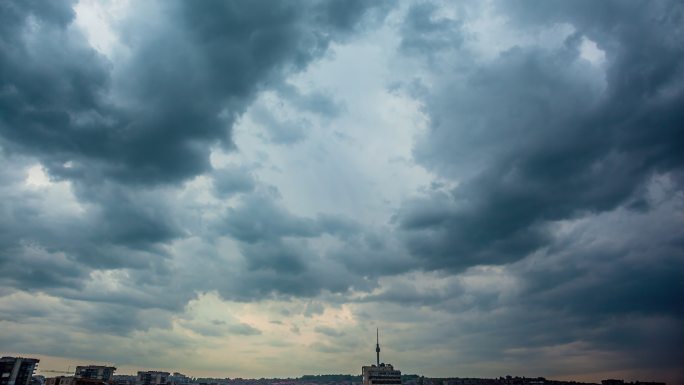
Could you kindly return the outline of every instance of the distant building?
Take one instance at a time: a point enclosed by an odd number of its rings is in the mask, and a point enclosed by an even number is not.
[[[56,376],[58,377],[48,378],[47,377],[45,385],[73,385],[73,383],[74,377],[68,376],[70,377],[64,376]]]
[[[18,357],[2,357],[0,360],[0,385],[29,385],[31,381],[32,376],[39,361],[39,359]]]
[[[601,383],[603,385],[657,385],[666,385],[665,383],[661,382],[646,382],[638,381],[634,382],[626,383],[622,380],[614,379],[609,379],[605,380],[602,380]]]
[[[33,385],[45,385],[45,380],[46,380],[45,376],[41,375],[33,375],[30,384]]]
[[[137,380],[137,376],[133,375],[113,375],[112,378],[112,383],[116,385],[135,385]]]
[[[191,383],[192,379],[189,377],[181,373],[175,372],[170,376],[169,376],[167,380],[169,384],[176,385],[186,385],[190,383]]]
[[[112,366],[107,366],[90,365],[86,366],[77,366],[75,373],[75,378],[98,380],[106,382],[110,382],[116,368]]]
[[[115,383],[112,381],[106,381],[102,379],[94,378],[87,378],[73,377],[59,376],[52,378],[48,378],[45,385],[111,385]]]
[[[380,363],[379,333],[376,329],[376,365],[362,366],[362,371],[363,385],[402,385],[401,377],[401,373],[399,370],[395,370],[391,364]]]
[[[153,371],[139,371],[137,377],[136,381],[136,385],[165,385],[169,376],[169,372]]]

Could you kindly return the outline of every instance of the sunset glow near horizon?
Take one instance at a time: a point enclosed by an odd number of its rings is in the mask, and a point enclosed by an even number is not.
[[[680,1],[207,1],[3,1],[0,8],[0,354],[39,357],[38,375],[86,364],[115,364],[118,375],[144,370],[176,371],[195,377],[296,377],[306,374],[360,373],[361,367],[375,362],[376,327],[380,329],[381,359],[406,373],[437,377],[499,377],[507,374],[588,381],[610,378],[684,383],[684,7]]]

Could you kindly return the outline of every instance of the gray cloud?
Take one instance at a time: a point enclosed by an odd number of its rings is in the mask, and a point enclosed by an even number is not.
[[[237,168],[216,169],[213,174],[213,186],[216,193],[219,197],[227,197],[237,193],[247,193],[254,190],[256,183],[253,177],[248,170]]]
[[[244,323],[239,323],[241,324],[235,325],[230,327],[230,331],[235,334],[244,335],[257,335],[262,334],[260,330],[249,325]]]
[[[324,313],[325,309],[324,305],[322,303],[318,302],[314,302],[312,301],[307,304],[304,310],[304,315],[308,317],[310,317],[314,315],[319,315]]]
[[[345,335],[345,333],[344,332],[330,327],[322,326],[315,326],[314,330],[319,333],[325,335],[329,337],[341,337]]]
[[[401,50],[411,55],[419,55],[430,57],[444,49],[457,49],[462,43],[463,39],[461,36],[459,21],[450,19],[436,15],[439,8],[436,4],[429,2],[422,2],[411,5],[406,15],[401,28],[402,40],[400,46]]]
[[[675,23],[660,4],[648,7],[648,12],[642,12],[629,5],[611,4],[627,27],[614,32],[601,19],[583,17],[584,7],[578,3],[576,11],[554,14],[557,22],[570,22],[578,30],[558,49],[514,47],[504,52],[491,62],[469,68],[444,80],[426,100],[432,123],[428,132],[415,146],[414,155],[420,163],[446,178],[459,180],[458,187],[450,191],[439,191],[409,202],[397,213],[396,221],[405,232],[408,247],[432,267],[460,270],[476,264],[495,264],[518,260],[547,243],[546,223],[587,213],[611,210],[620,205],[633,205],[642,202],[645,185],[654,175],[676,171],[682,164],[682,158],[674,143],[681,143],[681,92],[671,84],[682,84],[681,47],[668,43],[673,37],[661,41],[665,23]],[[593,38],[606,53],[605,81],[598,69],[580,56],[579,36]],[[527,5],[518,6],[517,12],[525,18]],[[655,22],[655,15],[663,16],[662,22]],[[636,32],[640,39],[631,39]]]
[[[372,303],[370,319],[397,316],[385,308],[386,314],[375,314],[374,306],[393,304],[406,313],[420,313],[419,309],[430,309],[412,323],[430,322],[429,335],[414,336],[397,342],[411,352],[436,342],[431,338],[454,338],[453,349],[474,362],[480,360],[527,362],[542,360],[537,370],[563,374],[578,370],[620,370],[629,367],[645,370],[656,367],[668,371],[676,370],[682,357],[678,347],[684,338],[681,331],[683,309],[679,300],[684,272],[681,245],[681,204],[684,198],[667,179],[651,183],[647,197],[649,210],[643,211],[621,208],[597,215],[590,215],[555,226],[545,248],[514,263],[494,268],[472,268],[456,276],[445,273],[439,275],[447,284],[422,289],[420,284],[432,279],[409,277],[384,283],[381,292],[360,299]],[[573,362],[573,369],[566,373],[559,363],[574,356],[593,357],[598,361]],[[448,317],[441,325],[442,312],[455,314],[456,321]],[[406,311],[407,305],[415,311]]]
[[[53,182],[70,182],[68,189],[83,212],[50,213],[40,191],[23,196],[14,189],[4,190],[0,220],[0,263],[2,284],[16,290],[44,290],[69,298],[131,307],[129,311],[93,313],[100,317],[92,322],[111,334],[146,326],[137,315],[139,309],[181,309],[194,294],[190,277],[178,277],[176,269],[168,264],[173,241],[197,234],[195,215],[178,206],[172,185],[209,170],[209,147],[218,144],[232,149],[231,128],[236,118],[251,103],[256,93],[303,69],[326,51],[328,45],[383,19],[386,6],[341,2],[287,4],[253,3],[237,6],[214,2],[188,7],[181,3],[147,3],[118,26],[120,35],[130,54],[109,59],[96,52],[72,24],[74,20],[73,2],[56,2],[48,6],[29,3],[0,5],[2,32],[0,48],[0,144],[2,158],[26,171],[27,162],[40,162]],[[254,189],[254,180],[248,173],[236,170],[216,170],[213,181],[217,196],[225,197],[238,192],[247,193]],[[130,290],[115,291],[84,289],[94,270],[125,269]],[[316,222],[285,217],[278,237],[291,225],[304,225],[304,234],[309,223],[315,223],[313,231],[344,231],[344,222],[329,218]],[[314,103],[315,97],[300,94],[300,105],[331,114],[330,105]],[[276,248],[262,245],[249,265],[256,270],[266,258],[259,252]],[[8,175],[15,189],[20,189],[25,175]],[[181,282],[168,291],[168,278]]]
[[[239,207],[227,209],[224,222],[219,225],[219,231],[227,233],[239,240],[248,243],[254,243],[262,241],[272,241],[284,237],[300,237],[307,238],[316,237],[326,233],[333,235],[346,236],[360,232],[360,226],[351,220],[341,217],[322,214],[315,219],[296,216],[282,207],[271,197],[262,193],[258,193],[244,197]]]
[[[381,243],[373,245],[375,250],[371,252],[368,242],[361,241],[368,230],[358,223],[348,218],[326,214],[320,214],[314,218],[297,216],[284,207],[278,197],[263,191],[270,191],[262,186],[254,193],[241,197],[238,205],[227,210],[214,227],[219,234],[228,235],[239,241],[239,248],[244,259],[245,274],[240,276],[236,284],[225,287],[219,292],[226,298],[257,298],[267,295],[278,295],[311,297],[326,291],[336,293],[346,292],[351,289],[364,290],[374,285],[367,274],[357,274],[357,268],[349,260],[366,258],[371,263],[379,264],[377,254],[391,258]],[[336,241],[325,242],[321,238],[328,235]]]
[[[436,28],[435,7],[423,5],[410,8],[404,26],[404,51],[415,55],[424,47],[431,55],[441,55],[435,70],[439,81],[410,94],[423,100],[431,123],[414,148],[414,158],[444,182],[435,184],[417,197],[406,200],[393,219],[406,246],[425,268],[465,277],[477,266],[486,265],[502,267],[516,282],[512,292],[470,293],[468,286],[454,285],[452,292],[422,290],[404,283],[392,285],[365,300],[422,306],[467,315],[456,328],[447,321],[436,335],[460,339],[455,347],[468,357],[525,362],[544,360],[540,367],[564,373],[555,363],[574,354],[580,356],[605,355],[600,364],[573,362],[573,367],[594,370],[658,367],[676,374],[681,355],[675,347],[682,342],[682,307],[678,299],[684,268],[680,249],[684,236],[679,229],[682,153],[675,148],[682,142],[683,62],[684,37],[678,25],[684,11],[678,2],[605,2],[597,7],[590,2],[533,4],[525,1],[495,5],[518,31],[553,34],[561,22],[573,28],[560,46],[526,43],[503,50],[493,58],[477,62],[468,47],[472,42],[464,31]],[[592,63],[583,56],[586,42],[593,42],[606,56],[602,63]],[[567,236],[559,236],[570,222],[576,230]],[[428,40],[412,48],[410,43],[423,36]],[[419,336],[413,349],[431,339]],[[403,86],[415,91],[415,83]]]
[[[341,103],[335,100],[333,96],[325,92],[316,90],[309,93],[303,93],[296,87],[290,84],[285,83],[277,87],[277,92],[282,99],[286,100],[299,110],[305,111],[329,118],[335,117],[343,111],[344,107]]]
[[[269,108],[262,106],[252,107],[250,116],[257,124],[264,128],[268,141],[278,144],[294,144],[305,139],[307,132],[310,128],[311,124],[308,120],[303,119],[295,120],[290,120],[283,118],[279,118],[274,115]]]
[[[386,275],[393,275],[420,268],[420,263],[408,253],[391,232],[385,229],[376,230],[371,228],[366,228],[361,236],[344,238],[344,244],[330,253],[330,257],[342,264],[350,271],[362,276],[374,278]]]
[[[416,368],[460,368],[492,375],[492,371],[522,368],[555,375],[627,370],[680,373],[684,282],[682,205],[684,49],[679,2],[509,2],[450,4],[418,2],[399,7],[371,39],[344,44],[381,24],[389,4],[341,1],[282,3],[262,2],[144,3],[114,27],[127,53],[99,54],[74,25],[74,2],[0,3],[0,254],[0,322],[9,330],[0,341],[8,349],[133,363],[165,364],[155,351],[193,353],[192,337],[261,336],[273,346],[290,346],[268,334],[275,328],[331,340],[344,335],[342,345],[321,341],[310,346],[314,351],[339,354],[360,349],[361,333],[383,324],[391,354],[411,358]],[[290,178],[292,164],[325,163],[330,176],[344,167],[365,172],[367,162],[383,161],[383,139],[353,131],[354,140],[336,140],[349,126],[369,122],[369,131],[397,112],[418,126],[428,117],[428,127],[401,144],[412,145],[413,160],[391,166],[422,167],[405,180],[371,190],[383,196],[358,196],[353,184],[374,183],[375,174],[314,179]],[[188,302],[214,291],[225,301],[261,302],[246,312],[272,301],[301,305],[278,308],[290,321],[259,329],[246,323],[191,317]],[[351,95],[370,92],[372,120],[348,115],[356,104],[319,84],[320,76],[347,76],[349,85],[358,79],[347,61],[334,62],[336,52],[345,57],[356,48],[355,63],[387,59],[386,72],[389,91],[353,84]],[[348,202],[327,212],[316,209],[323,179]],[[264,130],[263,136],[246,133],[239,149],[233,144],[233,127],[243,115]],[[307,324],[321,314],[359,325],[336,328]],[[109,354],[76,337],[93,332],[114,349]],[[265,94],[284,104],[288,114],[261,101]],[[360,220],[343,210],[355,203],[364,208]],[[49,180],[28,180],[39,164]],[[172,323],[192,331],[191,336],[174,334]],[[312,141],[333,139],[336,151]],[[127,347],[131,335],[145,339],[133,348]],[[606,57],[587,58],[587,45]],[[406,195],[416,182],[428,186]],[[302,159],[316,147],[317,159]]]
[[[94,268],[120,268],[125,267],[137,269],[154,268],[160,273],[164,271],[163,262],[166,258],[166,253],[161,244],[182,235],[184,230],[172,215],[166,200],[160,198],[159,191],[137,192],[124,189],[117,185],[77,186],[71,190],[64,186],[63,192],[46,195],[45,189],[27,189],[21,176],[0,177],[6,186],[0,193],[3,198],[0,215],[0,228],[5,230],[0,238],[0,261],[7,266],[7,278],[24,288],[43,286],[63,286],[76,287],[87,275],[87,271]],[[28,165],[25,160],[9,157],[1,157],[6,163],[21,172],[26,172]],[[64,200],[75,200],[66,209]],[[73,210],[75,205],[79,205],[80,212]]]
[[[83,38],[64,29],[74,16],[68,5],[38,11],[11,5],[3,5],[3,18],[6,22],[4,51],[2,87],[13,92],[5,92],[0,103],[5,111],[0,130],[9,148],[39,156],[52,174],[72,178],[109,178],[140,184],[180,181],[209,169],[207,146],[218,142],[231,147],[231,126],[236,116],[241,113],[259,88],[291,72],[304,69],[309,62],[323,53],[331,41],[342,38],[363,19],[369,7],[364,3],[309,2],[295,5],[254,2],[240,7],[214,2],[188,7],[180,3],[163,3],[153,4],[125,26],[124,40],[132,50],[131,58],[111,72],[109,63],[86,45]],[[39,20],[35,39],[27,40],[22,34],[30,14]],[[151,24],[145,21],[149,14],[169,14],[170,19]],[[41,55],[50,55],[50,66],[42,68],[40,63],[46,62]]]

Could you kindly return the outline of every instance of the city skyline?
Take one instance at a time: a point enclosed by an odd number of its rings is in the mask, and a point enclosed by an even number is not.
[[[379,361],[379,340],[376,340],[376,364],[362,366],[362,374],[313,374],[282,378],[275,377],[265,378],[219,377],[215,378],[190,376],[177,372],[141,370],[134,374],[114,374],[117,368],[110,365],[77,365],[74,371],[43,370],[49,375],[35,375],[36,366],[40,359],[33,357],[2,357],[0,368],[0,382],[5,385],[299,385],[454,385],[571,385],[578,384],[595,385],[599,384],[569,379],[565,380],[549,379],[539,376],[505,376],[480,378],[468,377],[433,377],[415,374],[403,374],[391,364]],[[600,381],[601,385],[666,385],[663,381],[627,381],[620,379],[606,379]]]
[[[609,378],[684,383],[684,138],[684,4],[677,0],[463,0],[378,0],[208,1],[57,0],[46,2],[0,0],[0,355],[40,358],[39,370],[61,370],[83,364],[114,365],[119,373],[147,370],[176,371],[200,376],[283,377],[332,373],[354,373],[378,360],[373,351],[379,328],[383,357],[401,372],[436,377],[496,377],[508,374],[596,382]]]

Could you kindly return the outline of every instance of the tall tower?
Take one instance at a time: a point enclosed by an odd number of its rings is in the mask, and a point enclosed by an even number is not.
[[[381,366],[380,365],[379,355],[381,350],[379,344],[379,329],[376,328],[376,350],[377,362],[377,366]]]
[[[380,360],[379,329],[376,329],[376,365],[362,366],[362,376],[363,380],[362,385],[402,385],[401,375],[401,371],[395,369],[391,364],[385,363],[381,363]]]

